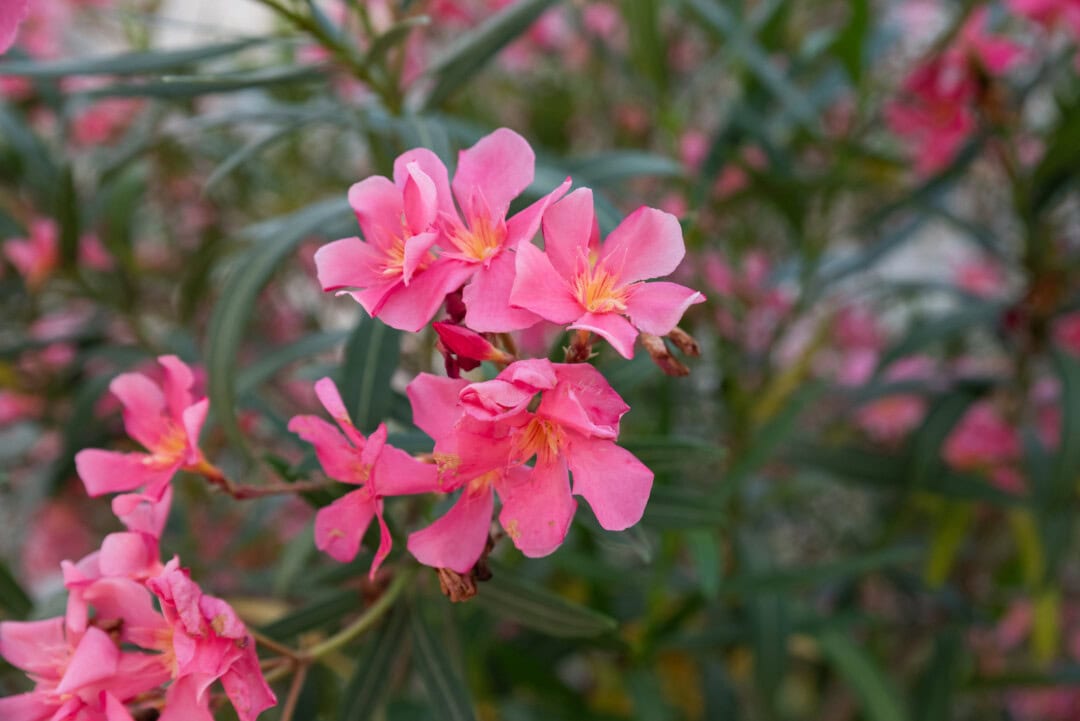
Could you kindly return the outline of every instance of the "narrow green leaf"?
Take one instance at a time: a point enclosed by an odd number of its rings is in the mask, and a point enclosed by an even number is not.
[[[866,47],[871,27],[871,16],[869,0],[851,0],[847,4],[849,15],[848,22],[832,42],[832,50],[839,58],[852,82],[856,84],[861,81],[866,63]]]
[[[310,630],[338,621],[341,617],[362,607],[362,603],[356,590],[343,589],[319,596],[306,605],[263,627],[262,632],[272,638],[284,641]]]
[[[481,585],[479,593],[473,603],[493,613],[510,619],[520,624],[549,635],[561,637],[592,637],[614,630],[617,626],[616,621],[608,616],[570,601],[546,589],[524,580],[514,577],[512,573],[502,567],[495,567],[493,578]]]
[[[461,87],[504,47],[526,31],[545,10],[554,4],[556,0],[519,0],[494,14],[479,26],[466,33],[441,56],[435,59],[428,71],[436,83],[422,105],[425,110],[436,108]]]
[[[275,129],[261,137],[252,140],[230,154],[227,158],[217,165],[207,178],[203,186],[203,192],[208,193],[219,183],[240,167],[280,141],[289,137],[297,130],[307,124],[312,119],[306,118]]]
[[[446,650],[423,619],[419,613],[411,613],[409,621],[415,664],[433,706],[439,710],[441,719],[449,721],[476,721],[473,706],[467,690]]]
[[[563,163],[559,168],[574,178],[576,183],[590,187],[606,187],[627,180],[640,177],[682,177],[684,168],[672,158],[658,154],[631,150],[618,150],[593,155],[570,162]]]
[[[224,284],[224,289],[211,315],[206,356],[208,391],[213,414],[237,448],[246,448],[246,440],[236,421],[236,383],[237,373],[236,354],[258,295],[277,267],[295,248],[308,235],[336,221],[347,221],[351,214],[347,202],[335,199],[314,204],[283,217],[257,225],[247,231],[257,240]]]
[[[387,690],[386,683],[391,674],[393,665],[407,641],[406,637],[410,620],[407,606],[399,603],[389,614],[375,636],[366,646],[362,655],[357,661],[354,673],[345,688],[338,717],[339,721],[367,721],[374,718],[381,706]]]
[[[917,721],[950,721],[954,718],[952,702],[959,674],[959,666],[962,659],[964,650],[959,632],[948,630],[938,635],[933,654],[919,679],[914,696],[915,709]]]
[[[18,618],[25,618],[33,608],[33,602],[16,580],[4,562],[0,560],[0,611],[11,617]]]
[[[657,437],[620,438],[619,444],[631,452],[653,471],[672,470],[691,468],[703,470],[716,468],[726,455],[725,450],[714,443],[687,438]]]
[[[1053,496],[1056,501],[1062,501],[1072,498],[1080,487],[1080,443],[1074,440],[1080,437],[1080,361],[1074,356],[1060,350],[1054,350],[1054,361],[1057,373],[1061,382],[1061,402],[1062,417],[1060,433],[1061,439],[1055,460],[1053,480]]]
[[[728,524],[727,510],[706,494],[699,490],[668,486],[654,485],[642,522],[651,528],[679,530],[710,529],[721,528]],[[655,466],[648,464],[654,470],[658,470]]]
[[[799,389],[787,400],[785,406],[778,411],[755,433],[753,442],[728,472],[723,485],[725,492],[730,493],[744,480],[758,470],[773,458],[778,450],[796,430],[797,422],[803,411],[822,395],[825,389],[821,384],[810,384]]]
[[[961,390],[944,396],[937,400],[930,409],[925,420],[913,437],[909,476],[911,487],[915,489],[923,489],[932,486],[936,480],[946,473],[942,453],[942,445],[950,433],[967,411],[976,398],[973,394]]]
[[[388,416],[393,397],[390,381],[397,367],[400,354],[401,332],[387,326],[380,321],[363,316],[347,341],[339,379],[343,399],[357,427],[364,433],[370,433]]]
[[[932,587],[939,587],[946,581],[955,563],[956,558],[974,518],[972,505],[967,503],[950,503],[942,510],[937,519],[926,563],[925,577],[928,585]]]
[[[796,588],[819,586],[895,566],[907,565],[922,557],[921,549],[909,546],[901,546],[871,552],[834,562],[790,569],[782,568],[730,577],[722,582],[720,593],[734,595],[749,596],[772,591],[789,591]]]
[[[284,546],[274,579],[273,588],[274,595],[279,596],[287,595],[308,565],[310,560],[316,553],[313,530],[313,522],[309,522],[303,531],[297,534]]]
[[[696,530],[687,534],[687,546],[694,564],[702,594],[709,600],[715,600],[719,596],[721,584],[721,562],[719,545],[715,533],[705,530]]]
[[[91,98],[114,97],[150,97],[166,99],[181,99],[195,97],[209,94],[325,80],[324,68],[309,66],[290,66],[285,67],[259,69],[255,71],[216,75],[165,76],[159,79],[127,83],[118,83],[89,90],[79,94]]]
[[[901,698],[882,668],[870,654],[841,632],[833,630],[821,633],[816,637],[823,656],[847,682],[861,700],[866,718],[870,721],[905,721],[908,717]]]
[[[413,30],[430,25],[431,21],[427,15],[420,15],[406,18],[394,24],[383,33],[377,37],[364,57],[365,64],[376,64],[381,63],[392,49],[405,41]]]
[[[297,362],[305,360],[336,347],[348,338],[349,333],[344,331],[314,333],[265,355],[257,361],[237,374],[236,387],[237,396],[242,396],[253,391],[260,385],[268,380],[285,367]]]
[[[243,40],[179,50],[162,50],[135,52],[94,57],[67,59],[44,62],[36,60],[24,60],[0,62],[0,75],[7,75],[40,78],[55,78],[73,75],[125,75],[157,73],[210,59],[233,54],[253,46],[269,42],[272,38],[252,38]]]
[[[662,94],[667,85],[667,59],[668,55],[660,15],[662,3],[657,0],[622,0],[621,5],[623,14],[629,34],[629,52],[631,61],[641,75],[649,80],[658,94]]]

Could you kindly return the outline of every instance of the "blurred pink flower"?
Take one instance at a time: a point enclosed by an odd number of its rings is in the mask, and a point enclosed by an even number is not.
[[[208,464],[198,447],[199,435],[208,410],[208,399],[194,400],[191,394],[194,377],[190,368],[177,357],[169,355],[159,357],[158,362],[165,370],[164,383],[160,386],[141,373],[126,373],[118,376],[110,383],[110,389],[123,405],[124,424],[129,436],[148,449],[149,453],[123,453],[94,449],[81,450],[75,457],[77,470],[91,496],[145,487],[145,493],[158,499],[163,495],[175,473],[182,468],[198,472],[217,471]]]
[[[1020,459],[1021,449],[1017,431],[1005,421],[991,402],[984,399],[972,405],[946,438],[943,447],[943,457],[947,464],[959,471],[978,471],[988,473],[997,484],[1011,491],[1022,489],[1023,482],[1012,466]]]
[[[39,218],[32,221],[30,225],[29,237],[9,239],[3,242],[3,253],[24,279],[28,287],[34,289],[38,287],[48,278],[59,263],[59,228],[54,220]]]
[[[324,407],[335,420],[340,430],[319,417],[307,415],[295,416],[289,423],[289,429],[314,446],[319,461],[327,475],[333,479],[360,487],[319,510],[315,522],[316,546],[340,562],[351,561],[357,554],[364,533],[374,517],[379,523],[380,539],[369,574],[372,579],[391,549],[391,536],[383,516],[383,497],[431,492],[439,489],[435,466],[419,462],[403,451],[386,444],[387,430],[383,423],[366,439],[353,425],[334,382],[326,377],[315,383],[315,390]]]
[[[639,208],[615,228],[602,245],[599,240],[591,190],[583,187],[552,206],[543,217],[545,248],[543,252],[530,242],[520,245],[517,256],[517,273],[509,301],[554,323],[570,323],[570,328],[592,331],[605,338],[620,355],[631,359],[638,331],[661,336],[671,332],[689,306],[706,300],[701,293],[671,282],[642,283],[646,279],[662,277],[674,272],[685,255],[681,228],[676,217],[653,208]]]
[[[1074,355],[1080,356],[1080,312],[1073,312],[1057,319],[1053,325],[1053,336],[1057,343],[1065,350]]]
[[[563,541],[576,508],[572,493],[585,497],[603,528],[620,531],[639,522],[652,487],[653,473],[627,451],[616,445],[620,417],[629,409],[597,370],[588,364],[557,364],[537,359],[513,363],[491,381],[475,383],[420,374],[407,388],[417,425],[435,439],[435,458],[445,490],[465,489],[453,508],[429,527],[410,536],[408,548],[423,564],[467,573],[480,556],[487,541],[495,491],[503,502],[499,520],[517,547],[527,556],[544,556],[554,551]],[[537,393],[541,399],[532,411]],[[533,467],[523,466],[535,457]],[[568,473],[574,474],[572,490]]]
[[[955,284],[961,289],[981,298],[989,298],[1000,297],[1005,287],[1005,279],[1001,268],[997,263],[980,258],[973,260],[968,260],[959,264],[954,271]]]
[[[0,427],[20,421],[33,419],[39,416],[44,408],[44,402],[40,397],[0,388]]]
[[[0,54],[6,52],[14,43],[19,26],[29,14],[30,0],[7,0],[0,9]]]

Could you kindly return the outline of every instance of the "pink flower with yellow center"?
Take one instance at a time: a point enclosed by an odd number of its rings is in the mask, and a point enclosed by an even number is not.
[[[391,550],[392,540],[383,515],[383,497],[430,492],[438,488],[437,470],[434,465],[421,463],[403,451],[386,444],[387,430],[383,423],[366,439],[353,425],[338,391],[331,378],[323,378],[315,384],[316,393],[325,408],[337,423],[340,430],[317,416],[295,416],[289,423],[289,429],[314,446],[319,461],[327,475],[336,480],[361,486],[318,511],[315,523],[315,538],[317,547],[338,561],[349,562],[357,555],[362,537],[373,518],[378,519],[380,540],[370,571],[372,578]]]
[[[113,492],[131,491],[143,487],[144,493],[159,500],[177,471],[182,469],[200,473],[217,472],[203,457],[198,447],[198,440],[208,409],[208,399],[194,400],[191,391],[194,380],[191,369],[177,356],[160,356],[157,361],[165,368],[164,383],[160,386],[141,373],[126,373],[118,376],[110,383],[110,390],[120,401],[123,407],[124,424],[129,436],[146,448],[146,453],[124,453],[93,449],[84,450],[75,455],[76,467],[89,495],[96,496]]]
[[[511,364],[493,380],[476,383],[421,374],[407,388],[417,425],[435,439],[435,454],[444,491],[462,490],[454,507],[428,527],[409,536],[408,549],[422,564],[466,573],[479,559],[487,542],[496,493],[501,501],[500,522],[515,544],[527,557],[550,555],[564,540],[577,505],[572,494],[585,497],[603,528],[622,531],[640,520],[650,493],[654,474],[630,453],[616,445],[620,417],[629,409],[597,370],[588,364],[554,364],[546,360],[524,360]]]
[[[675,217],[657,209],[642,207],[630,215],[600,244],[591,191],[583,187],[552,206],[543,216],[544,251],[529,243],[520,245],[516,254],[517,273],[510,296],[511,305],[531,311],[549,321],[597,333],[625,358],[631,358],[638,331],[661,336],[671,332],[689,306],[705,301],[703,294],[672,282],[641,282],[673,273],[686,254],[680,225]]]

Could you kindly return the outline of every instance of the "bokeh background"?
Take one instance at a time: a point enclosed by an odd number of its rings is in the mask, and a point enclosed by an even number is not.
[[[494,576],[469,603],[449,604],[431,573],[374,632],[311,669],[296,719],[715,719],[1075,721],[1080,718],[1080,574],[1076,538],[1080,448],[1080,79],[1080,5],[1072,0],[943,1],[805,0],[400,0],[305,2],[298,0],[37,0],[0,72],[0,618],[45,618],[64,610],[59,561],[84,556],[116,525],[105,500],[89,500],[74,475],[73,454],[85,447],[125,447],[109,379],[128,369],[155,373],[154,356],[174,352],[196,366],[213,414],[202,444],[236,478],[290,481],[320,477],[313,454],[284,427],[291,415],[316,409],[312,381],[335,375],[362,429],[387,421],[395,444],[418,452],[431,449],[413,426],[403,388],[416,373],[441,367],[431,334],[403,335],[363,316],[356,304],[320,292],[311,255],[324,242],[357,233],[344,193],[357,179],[389,172],[398,152],[424,145],[452,164],[456,152],[497,127],[515,128],[538,152],[534,199],[567,176],[595,190],[603,230],[642,204],[679,216],[689,252],[675,278],[708,296],[682,322],[703,347],[684,378],[665,377],[644,351],[627,363],[605,348],[595,362],[630,405],[621,441],[657,473],[643,523],[622,534],[605,533],[583,509],[565,545],[547,559],[525,559],[506,543],[493,552]],[[289,644],[322,638],[378,591],[364,580],[370,555],[342,566],[315,551],[310,524],[323,496],[233,501],[192,478],[177,483],[177,504],[163,543],[260,632]],[[398,527],[439,514],[429,499],[394,507]],[[540,330],[518,340],[539,355],[557,352],[566,339]],[[0,663],[0,693],[25,689],[23,675]],[[391,563],[409,564],[400,537]]]

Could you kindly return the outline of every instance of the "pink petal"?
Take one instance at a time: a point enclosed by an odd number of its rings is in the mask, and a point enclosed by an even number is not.
[[[565,324],[579,318],[585,310],[571,292],[566,280],[567,276],[563,276],[554,268],[549,255],[541,251],[530,243],[522,243],[515,254],[516,274],[510,297],[510,304],[530,311],[551,322]]]
[[[126,494],[113,497],[111,505],[113,512],[121,521],[128,530],[145,534],[155,538],[160,538],[168,518],[172,500],[172,489],[169,485],[159,499],[143,494]]]
[[[405,240],[405,256],[402,268],[402,279],[405,285],[409,285],[417,272],[422,270],[421,266],[428,259],[431,249],[439,239],[439,235],[436,231],[417,234]]]
[[[380,423],[376,430],[369,436],[363,448],[361,455],[361,463],[365,466],[369,468],[373,467],[386,445],[388,431],[385,423]]]
[[[30,692],[6,697],[0,699],[0,718],[24,721],[45,721],[51,717],[57,708],[56,703],[49,702],[46,695],[35,692]]]
[[[661,336],[671,332],[680,321],[685,311],[692,305],[704,302],[705,298],[702,294],[684,286],[668,282],[637,283],[628,290],[627,304],[627,314],[634,325],[643,332]]]
[[[579,260],[588,259],[590,240],[597,222],[594,211],[592,190],[588,188],[579,188],[552,206],[543,216],[544,251],[558,276],[565,279],[571,279],[579,269]]]
[[[64,632],[64,618],[58,617],[44,620],[22,622],[8,621],[0,623],[0,655],[12,665],[29,673],[59,680],[54,674],[62,668],[67,656],[68,648]]]
[[[530,469],[520,466],[513,469],[504,481],[497,486],[502,506],[499,518],[501,524],[521,552],[528,557],[541,557],[550,554],[564,541],[577,506],[570,492],[570,485],[565,461],[560,458],[551,464],[537,464],[536,468]]]
[[[438,440],[452,433],[457,419],[462,413],[459,403],[459,397],[462,389],[469,384],[467,380],[445,378],[422,372],[408,384],[406,390],[413,412],[413,423],[434,439]]]
[[[487,267],[478,267],[473,279],[464,289],[463,298],[466,308],[465,325],[478,332],[507,332],[528,328],[542,319],[531,311],[511,307],[510,297],[515,275],[515,259],[511,252],[503,251],[492,259]]]
[[[620,418],[631,409],[622,398],[610,385],[605,377],[593,366],[586,363],[553,364],[559,385],[572,389],[576,401],[594,423],[615,428],[617,433]]]
[[[166,399],[160,387],[142,373],[125,373],[117,376],[110,382],[110,391],[122,403],[125,428],[129,436],[147,448],[152,450],[159,445],[169,431],[168,427],[163,418],[166,408]]]
[[[111,693],[106,692],[104,695],[105,701],[105,717],[106,721],[135,721],[124,704],[120,701]]]
[[[372,472],[377,492],[380,496],[395,496],[434,492],[439,490],[437,467],[432,464],[420,462],[407,453],[392,446],[385,446],[380,454]]]
[[[432,182],[435,189],[439,215],[456,215],[456,210],[454,206],[448,178],[448,172],[445,166],[435,153],[425,148],[417,148],[405,152],[396,159],[394,165],[394,176],[395,184],[400,188],[404,188],[408,173],[409,166],[415,164]]]
[[[554,388],[558,381],[555,365],[545,358],[534,358],[515,362],[498,374],[497,379],[510,382],[531,392],[535,392]]]
[[[240,721],[254,721],[262,711],[277,705],[277,698],[267,684],[263,676],[256,653],[254,643],[250,638],[241,658],[233,663],[221,679],[225,691],[237,713]]]
[[[677,268],[686,253],[680,224],[674,215],[653,208],[641,207],[625,218],[609,235],[603,244],[599,262],[625,284],[644,279],[667,276]]]
[[[461,406],[466,414],[481,421],[494,422],[505,420],[526,410],[536,391],[528,388],[524,388],[502,379],[495,379],[488,381],[473,383],[463,389],[460,396]]]
[[[431,178],[424,173],[416,163],[409,163],[406,167],[406,176],[404,186],[402,190],[404,209],[404,215],[409,233],[414,235],[426,232],[435,220],[438,213],[438,201],[436,187]]]
[[[458,164],[452,183],[453,193],[467,218],[473,218],[479,202],[485,203],[492,219],[503,219],[511,203],[532,181],[534,176],[535,156],[527,141],[512,130],[501,128],[481,139],[470,148],[459,153]]]
[[[598,440],[576,437],[571,440],[567,455],[573,478],[573,492],[584,497],[591,507],[600,525],[605,529],[617,531],[626,529],[639,521],[643,513],[649,497],[653,480],[653,473],[628,451],[607,440]]]
[[[572,184],[571,178],[567,177],[565,181],[552,191],[508,219],[506,223],[506,247],[515,248],[521,243],[531,241],[540,229],[541,221],[549,207],[565,194]]]
[[[377,317],[391,327],[409,332],[418,332],[430,322],[442,305],[446,295],[458,289],[473,274],[473,268],[463,262],[446,260],[438,261],[413,277],[408,287],[400,286],[387,295],[382,306],[378,309]]]
[[[203,399],[184,409],[181,417],[187,440],[187,457],[184,461],[188,464],[196,464],[202,459],[198,446],[201,433],[208,411],[209,405],[209,399]]]
[[[475,360],[508,360],[513,358],[497,348],[483,336],[462,326],[446,322],[436,322],[432,324],[444,347],[450,352],[460,357]]]
[[[576,432],[586,437],[613,440],[618,436],[618,417],[626,411],[619,412],[614,423],[610,423],[610,414],[593,414],[592,401],[588,387],[574,386],[568,383],[561,383],[554,390],[544,394],[536,415],[555,421],[559,426]]]
[[[165,375],[162,387],[170,415],[175,421],[179,422],[185,409],[192,404],[192,398],[190,390],[195,382],[191,369],[175,355],[159,356],[158,361],[165,369]]]
[[[334,241],[319,248],[314,255],[318,279],[324,291],[332,291],[344,288],[358,288],[381,287],[391,283],[386,280],[380,281],[381,273],[373,269],[380,267],[384,258],[374,246],[361,240],[357,237],[350,237]]]
[[[343,496],[317,512],[314,533],[317,548],[325,552],[339,562],[350,562],[358,552],[362,538],[375,513],[375,504],[371,502],[366,489],[359,489]]]
[[[451,509],[439,519],[424,529],[410,534],[406,547],[420,563],[435,568],[448,568],[459,573],[468,573],[481,555],[488,539],[493,509],[493,495],[489,486],[474,490],[466,489]]]
[[[376,513],[376,518],[378,522],[379,530],[379,544],[374,556],[369,572],[369,579],[373,580],[375,577],[379,568],[391,551],[392,545],[392,538],[389,530],[383,515],[383,503],[381,499],[375,503]]]
[[[355,427],[352,422],[347,409],[336,385],[331,377],[324,377],[315,383],[314,388],[316,395],[323,406],[341,428],[347,438],[358,448],[363,448],[366,441],[364,437]]]
[[[158,561],[153,549],[149,547],[143,534],[130,532],[119,532],[106,535],[102,542],[99,563],[102,574],[108,576],[127,576],[140,574]]]
[[[157,467],[151,461],[151,456],[137,453],[122,453],[93,449],[79,451],[75,458],[77,472],[90,496],[99,496],[107,493],[131,491],[142,486],[147,486],[149,495],[160,498],[172,477],[180,467],[180,463],[164,467]]]
[[[390,240],[403,234],[402,214],[404,210],[402,192],[392,181],[382,176],[371,176],[351,186],[348,192],[348,200],[355,213],[365,240],[369,243],[381,247]]]
[[[209,695],[205,695],[200,698],[199,689],[197,680],[190,676],[183,676],[172,683],[166,691],[166,702],[158,721],[213,721],[213,716],[209,710]]]
[[[316,416],[305,415],[292,417],[288,425],[288,429],[313,445],[320,464],[327,475],[336,480],[346,483],[360,484],[362,480],[357,474],[359,455],[357,449],[345,439],[335,426]]]
[[[615,350],[625,358],[632,359],[634,354],[634,343],[638,334],[637,330],[623,317],[614,313],[587,313],[579,318],[575,323],[569,326],[570,329],[581,329],[593,331],[608,341]]]
[[[56,693],[63,694],[75,691],[104,680],[116,673],[119,656],[119,649],[107,633],[91,625],[87,630],[75,650],[64,674],[56,689]]]
[[[29,15],[30,0],[6,0],[0,8],[0,54],[6,52],[14,43],[19,25]]]
[[[122,628],[125,640],[129,640],[129,634],[146,634],[140,638],[152,639],[153,635],[167,628],[166,620],[155,609],[152,596],[140,582],[127,578],[106,578],[92,583],[83,594],[83,600],[95,608],[95,617],[98,621],[113,620],[121,620],[125,623]]]

